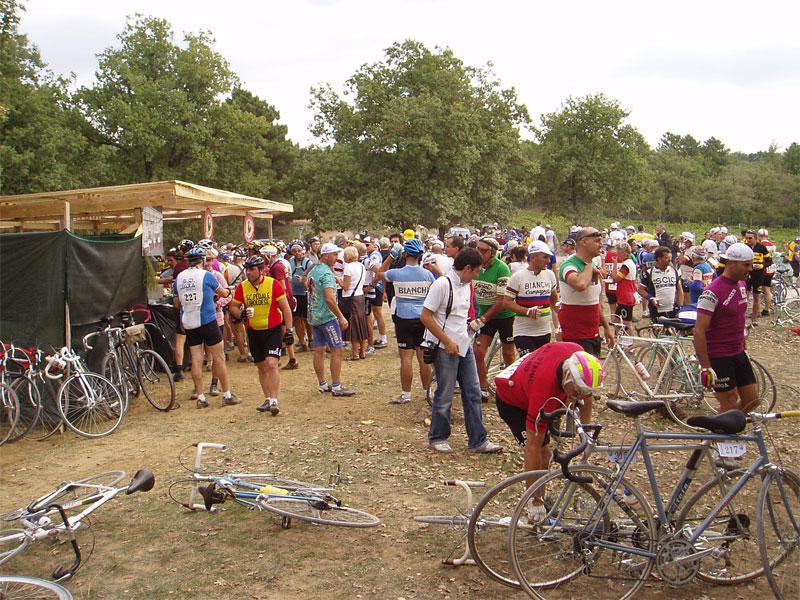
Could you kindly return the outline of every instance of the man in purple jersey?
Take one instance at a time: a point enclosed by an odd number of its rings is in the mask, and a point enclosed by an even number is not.
[[[748,300],[747,289],[744,281],[753,268],[754,251],[746,244],[736,242],[726,250],[726,264],[724,272],[701,293],[697,305],[697,319],[694,338],[695,351],[701,366],[700,380],[704,387],[713,388],[720,405],[720,412],[737,409],[746,413],[757,407],[759,402],[756,381],[750,361],[745,351],[744,336]]]

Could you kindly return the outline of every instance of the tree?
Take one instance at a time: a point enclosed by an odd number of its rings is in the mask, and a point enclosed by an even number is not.
[[[692,136],[683,137],[667,132],[662,137],[658,147],[650,156],[649,161],[652,178],[651,197],[654,201],[652,207],[658,216],[667,220],[677,215],[685,216],[693,200],[698,200],[703,176],[703,167],[701,158],[698,152],[699,147]]]
[[[42,61],[37,48],[29,43],[27,37],[18,32],[20,15],[24,8],[14,0],[0,0],[2,15],[0,23],[0,168],[2,172],[1,193],[6,194],[28,193],[80,187],[82,169],[82,159],[86,151],[86,141],[76,129],[75,117],[70,108],[66,91],[69,81],[54,76]]]
[[[345,102],[329,85],[313,90],[312,104],[316,111],[313,133],[333,148],[313,150],[305,159],[330,170],[308,182],[316,187],[304,190],[300,196],[312,197],[325,206],[317,209],[319,217],[344,222],[334,214],[354,214],[360,224],[400,226],[420,223],[429,227],[447,225],[466,219],[503,219],[513,213],[512,195],[518,194],[518,164],[525,160],[520,151],[518,127],[528,123],[527,109],[517,103],[514,89],[501,89],[490,69],[465,66],[449,49],[429,50],[419,42],[411,40],[388,47],[383,61],[363,66],[345,83]]]
[[[541,116],[541,127],[535,131],[540,142],[541,172],[537,179],[539,195],[550,207],[563,209],[567,205],[574,215],[587,210],[596,209],[619,212],[637,204],[648,184],[646,156],[649,149],[641,134],[632,126],[625,123],[630,112],[621,107],[618,101],[608,99],[602,94],[575,99],[569,96],[561,111]]]
[[[800,175],[800,144],[793,142],[786,150],[783,157],[784,167],[789,174],[797,176]]]

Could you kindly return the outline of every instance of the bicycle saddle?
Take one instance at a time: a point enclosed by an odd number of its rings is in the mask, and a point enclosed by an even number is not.
[[[745,429],[746,425],[746,417],[744,413],[737,409],[733,409],[719,414],[707,416],[696,416],[688,418],[686,423],[691,426],[706,429],[714,433],[731,435],[739,433]]]
[[[153,473],[147,469],[140,469],[135,474],[125,492],[127,496],[137,491],[149,491],[154,487],[155,479]]]
[[[197,488],[204,500],[205,509],[210,511],[213,504],[220,504],[226,502],[226,492],[222,490],[216,490],[216,483],[211,483],[206,486],[199,486]]]
[[[691,329],[695,327],[695,323],[687,323],[678,319],[673,319],[665,317],[660,317],[655,320],[659,324],[674,328],[679,331],[685,331]]]
[[[664,408],[664,401],[648,401],[636,402],[630,401],[608,400],[606,403],[608,407],[616,412],[629,416],[638,416],[660,408]]]

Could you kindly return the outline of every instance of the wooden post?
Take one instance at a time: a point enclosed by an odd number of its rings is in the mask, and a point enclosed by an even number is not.
[[[65,287],[64,291],[65,297],[65,346],[71,349],[71,325],[69,305],[67,298],[68,290],[66,286],[67,282],[64,282]],[[71,206],[69,201],[64,201],[64,229],[68,231],[72,230],[71,215]]]
[[[268,237],[271,241],[273,238],[273,229],[272,225],[273,223],[272,216],[270,215],[267,220],[268,233]]]

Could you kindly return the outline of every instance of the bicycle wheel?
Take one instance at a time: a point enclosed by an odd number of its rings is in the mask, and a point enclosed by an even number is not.
[[[129,407],[130,393],[130,389],[128,385],[120,363],[120,360],[116,352],[109,351],[103,359],[100,373],[110,381],[120,390],[124,404],[124,412],[127,413]]]
[[[144,350],[137,356],[139,385],[147,399],[154,408],[161,411],[169,411],[175,403],[175,387],[172,375],[168,366],[161,356],[151,350]]]
[[[6,442],[15,430],[16,425],[19,415],[19,402],[16,394],[12,388],[4,383],[0,383],[0,445]]]
[[[124,413],[122,396],[119,390],[111,381],[100,375],[93,373],[76,372],[65,381],[58,394],[60,415],[69,429],[81,435],[92,438],[102,437],[111,434],[120,424]]]
[[[307,499],[288,496],[271,496],[258,502],[260,507],[289,519],[296,518],[306,522],[338,526],[363,528],[376,526],[380,524],[380,519],[368,513],[343,506],[338,506],[320,498]],[[288,522],[284,521],[284,527],[289,527]]]
[[[16,393],[19,404],[19,413],[17,421],[13,431],[7,441],[12,442],[24,438],[35,425],[39,417],[41,410],[41,400],[39,392],[32,380],[27,375],[19,374],[9,375],[7,382]]]
[[[413,518],[415,522],[440,525],[446,525],[450,526],[454,529],[459,529],[466,530],[469,517],[465,515],[424,515],[420,516],[414,516]]]
[[[614,351],[610,351],[603,364],[603,371],[604,375],[603,386],[603,392],[607,399],[615,399],[621,397],[620,393],[623,389],[621,383],[621,373],[619,361]]]
[[[733,584],[748,581],[761,575],[763,571],[756,541],[752,533],[755,524],[753,520],[757,514],[758,497],[762,481],[760,477],[753,475],[725,507],[716,514],[701,535],[702,546],[713,551],[711,555],[701,559],[697,577],[718,584]],[[744,469],[724,472],[706,483],[690,498],[676,519],[675,530],[679,531],[686,525],[693,531],[705,520],[720,503],[724,496],[745,473]]]
[[[45,377],[40,373],[37,373],[35,380],[36,387],[39,392],[41,409],[37,421],[34,426],[25,436],[28,439],[36,441],[42,441],[50,437],[60,430],[62,431],[63,423],[58,410],[58,396],[59,386],[52,380]]]
[[[777,399],[777,389],[772,377],[765,367],[755,359],[750,356],[750,360],[756,380],[758,396],[761,400],[761,406],[755,411],[760,412],[770,412],[774,409]]]
[[[526,488],[524,481],[532,476],[527,472],[510,477],[495,486],[485,494],[475,506],[469,521],[467,533],[470,553],[475,562],[486,574],[499,583],[517,589],[521,588],[509,561],[508,538],[511,516]],[[540,471],[538,476],[547,475],[548,471]]]
[[[666,408],[671,418],[677,423],[689,429],[696,429],[687,423],[688,419],[693,416],[709,415],[718,413],[718,404],[712,391],[702,387],[698,380],[699,370],[699,364],[695,359],[692,363],[688,361],[675,366],[666,375],[662,389],[662,394],[671,394],[683,396],[679,398],[672,398],[665,401]]]
[[[0,597],[4,600],[21,600],[25,599],[48,600],[73,600],[73,595],[64,587],[56,583],[31,577],[17,576],[0,576]]]
[[[795,297],[787,300],[785,302],[779,309],[779,315],[776,324],[788,327],[795,327],[800,326],[800,298]]]
[[[764,480],[759,497],[757,521],[758,543],[764,570],[775,598],[779,600],[788,600],[800,597],[800,477],[792,471],[782,468],[775,472],[770,472]]]
[[[23,529],[9,529],[0,531],[0,564],[1,566],[26,549],[30,543],[30,538]]]
[[[561,472],[555,472],[540,479],[524,493],[511,518],[508,544],[512,568],[517,579],[528,594],[541,600],[585,597],[587,586],[590,590],[592,583],[584,577],[603,582],[603,597],[626,599],[634,595],[647,578],[653,565],[653,556],[644,556],[638,552],[655,552],[655,526],[649,506],[643,494],[623,478],[619,487],[626,486],[641,508],[634,510],[617,493],[604,510],[598,506],[606,488],[613,483],[614,472],[600,467],[576,466],[569,471],[591,478],[591,483],[574,483],[565,479]],[[528,520],[527,509],[530,500],[547,490],[544,500],[547,511],[543,521],[532,525]],[[616,545],[614,550],[603,548],[604,544]]]

